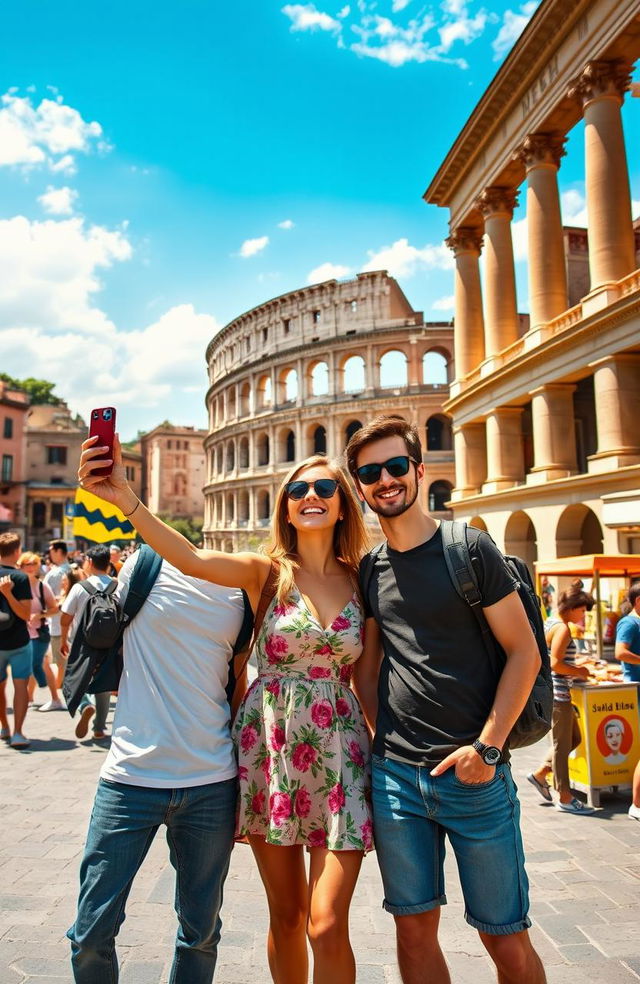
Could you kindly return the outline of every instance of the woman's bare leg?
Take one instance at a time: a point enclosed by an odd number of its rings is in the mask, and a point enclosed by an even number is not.
[[[309,902],[308,933],[314,957],[313,984],[353,984],[356,980],[356,965],[349,938],[349,909],[364,854],[358,851],[345,851],[335,852],[322,848],[310,848]]]

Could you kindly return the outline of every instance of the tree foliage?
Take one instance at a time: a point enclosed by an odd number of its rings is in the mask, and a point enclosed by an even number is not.
[[[30,377],[23,380],[19,380],[12,377],[5,373],[0,373],[0,379],[10,386],[20,389],[28,393],[32,404],[37,405],[51,405],[58,406],[63,402],[60,397],[56,396],[53,392],[55,388],[56,384],[45,380],[41,380]]]
[[[189,518],[176,518],[164,515],[160,517],[165,523],[183,535],[194,544],[198,545],[202,543],[202,531],[203,523]]]

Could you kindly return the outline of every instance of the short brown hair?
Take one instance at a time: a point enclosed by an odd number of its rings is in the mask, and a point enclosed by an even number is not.
[[[558,610],[561,614],[570,610],[584,607],[587,611],[591,611],[595,604],[594,598],[587,592],[573,588],[571,590],[561,592],[558,599]]]
[[[401,437],[405,444],[410,458],[418,464],[422,464],[422,448],[417,429],[402,416],[395,414],[377,416],[374,420],[359,429],[350,439],[345,452],[348,469],[355,481],[358,456],[364,447],[379,440],[394,436]]]
[[[21,547],[21,540],[19,534],[12,532],[8,532],[0,535],[0,557],[5,558],[13,554],[18,549]]]

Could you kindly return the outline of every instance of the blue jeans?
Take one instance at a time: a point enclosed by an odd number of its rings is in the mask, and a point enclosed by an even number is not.
[[[506,935],[523,931],[531,925],[528,915],[528,881],[524,867],[524,855],[519,823],[520,812],[516,789],[508,764],[498,765],[490,782],[472,785],[458,780],[453,767],[438,777],[432,777],[429,769],[374,755],[372,761],[372,783],[374,838],[385,891],[384,908],[397,916],[426,912],[446,903],[444,879],[445,834],[455,853],[465,904],[465,917],[468,923],[486,934]]]
[[[171,863],[176,871],[175,907],[179,922],[174,959],[169,984],[212,984],[221,926],[220,911],[234,836],[237,783],[235,778],[222,782],[180,789],[156,789],[100,780],[95,798],[80,875],[80,891],[76,921],[66,935],[71,941],[73,974],[76,984],[116,984],[119,978],[114,940],[125,917],[125,906],[133,880],[145,857],[160,825],[166,824]]]
[[[50,639],[31,638],[32,667],[32,673],[39,687],[47,687],[47,681],[43,667],[44,658],[49,647],[50,643]]]
[[[78,709],[81,713],[87,706],[95,706],[96,712],[92,724],[93,731],[97,733],[104,732],[110,706],[111,692],[100,692],[94,695],[85,693],[80,702]]]

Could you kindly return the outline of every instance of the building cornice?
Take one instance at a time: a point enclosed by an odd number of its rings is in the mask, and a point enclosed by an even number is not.
[[[602,498],[610,485],[614,491],[619,492],[621,483],[628,482],[630,490],[640,479],[640,465],[632,465],[619,468],[612,472],[585,473],[559,479],[549,480],[539,484],[534,483],[514,486],[492,493],[472,496],[453,502],[452,507],[455,512],[471,512],[479,514],[489,507],[493,509],[518,507],[521,502],[526,504],[531,508],[534,504],[532,499],[545,500],[566,505],[566,501],[562,496],[574,494],[576,503],[592,498]]]

